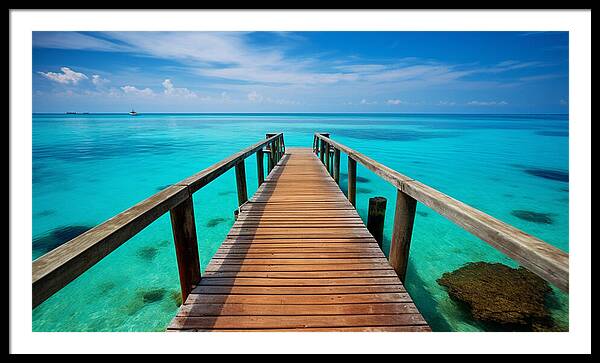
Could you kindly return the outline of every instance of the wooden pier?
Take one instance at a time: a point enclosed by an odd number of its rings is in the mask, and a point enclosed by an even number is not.
[[[169,326],[169,330],[289,330],[424,331],[429,329],[376,242],[366,228],[356,211],[310,148],[290,148],[249,202],[241,208],[237,220],[220,248],[213,257],[197,287],[193,290]]]
[[[561,289],[568,291],[568,254],[542,241],[375,161],[321,133],[314,134],[313,148],[285,148],[283,133],[272,133],[261,141],[167,188],[33,261],[32,288],[34,308],[166,212],[170,212],[183,302],[167,331],[430,331],[429,327],[403,286],[408,262],[416,204],[423,203]],[[238,203],[235,224],[201,277],[192,194],[231,168],[235,168]],[[385,201],[374,199],[369,207],[369,230],[355,211],[357,162],[397,188],[393,229],[388,261],[381,249],[381,232],[385,210]],[[246,186],[245,159],[256,153],[259,188],[249,201]],[[348,156],[348,196],[344,195],[339,187],[341,152]]]

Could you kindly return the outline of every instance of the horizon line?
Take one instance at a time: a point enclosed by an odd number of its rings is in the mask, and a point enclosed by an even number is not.
[[[138,115],[151,114],[421,114],[470,115],[569,115],[569,113],[545,112],[519,113],[478,113],[456,112],[373,112],[332,112],[328,111],[301,112],[290,111],[270,112],[237,112],[209,111],[172,112],[162,111],[155,111],[151,112],[138,112]],[[48,114],[67,115],[67,112],[76,112],[76,115],[93,114],[121,114],[126,115],[129,113],[124,111],[120,112],[105,111],[95,112],[90,112],[66,111],[64,112],[32,112],[32,114]]]

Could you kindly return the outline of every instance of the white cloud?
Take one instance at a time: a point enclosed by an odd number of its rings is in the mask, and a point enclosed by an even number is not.
[[[368,105],[377,104],[377,101],[369,101],[366,99],[362,99],[360,102],[360,104],[364,105]]]
[[[71,49],[93,50],[102,51],[122,51],[131,50],[129,47],[83,33],[75,32],[36,31],[32,35],[32,46],[40,48]]]
[[[264,97],[260,94],[255,91],[251,91],[253,92],[248,93],[247,97],[249,101],[255,103],[259,103],[263,101]]]
[[[121,87],[121,90],[126,94],[141,96],[153,96],[154,92],[149,88],[139,89],[134,86],[127,85]]]
[[[466,104],[468,105],[477,106],[499,106],[506,105],[509,103],[505,101],[479,101],[473,100],[475,101],[470,101]]]
[[[98,87],[100,87],[110,82],[108,79],[104,79],[99,75],[92,75],[92,83]]]
[[[437,104],[437,105],[442,106],[452,106],[456,105],[456,103],[452,101],[439,101]]]
[[[182,97],[187,98],[193,98],[198,97],[196,93],[186,88],[177,88],[175,87],[170,79],[166,79],[162,82],[163,88],[164,86],[164,91],[163,91],[165,95]]]
[[[397,99],[390,99],[386,101],[387,104],[394,105],[399,105],[403,103],[401,100]]]
[[[74,71],[67,67],[61,67],[62,73],[49,72],[43,73],[45,72],[37,72],[41,75],[50,80],[63,84],[72,84],[76,85],[80,81],[89,78],[85,74]]]

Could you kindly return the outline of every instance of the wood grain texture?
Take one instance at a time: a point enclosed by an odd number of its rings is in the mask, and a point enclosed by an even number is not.
[[[346,199],[324,164],[309,148],[289,148],[259,188],[251,200],[242,207],[237,219],[223,243],[210,262],[201,281],[192,291],[169,326],[169,331],[246,331],[250,330],[293,331],[344,330],[363,331],[429,331],[428,327],[387,259],[351,204]],[[324,163],[331,165],[325,148]]]
[[[426,205],[462,228],[481,239],[542,278],[554,284],[563,291],[568,291],[569,283],[569,254],[541,240],[449,196],[392,169],[350,148],[331,139],[323,134],[316,133],[315,136],[318,142],[329,144],[347,154],[348,158],[356,161],[393,185],[399,190],[418,201]]]

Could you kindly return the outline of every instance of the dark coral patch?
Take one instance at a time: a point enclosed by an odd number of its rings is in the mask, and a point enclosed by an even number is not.
[[[371,179],[357,175],[356,177],[356,181],[359,183],[370,183],[371,181]],[[347,181],[348,177],[348,174],[346,173],[340,173],[341,180],[346,181]]]
[[[158,288],[160,289],[155,289],[143,290],[138,292],[138,296],[141,297],[142,301],[145,303],[151,303],[159,301],[163,299],[166,293],[166,290],[162,288]]]
[[[56,211],[54,210],[44,210],[39,212],[38,212],[34,214],[36,217],[43,217],[52,215],[56,213]]]
[[[76,237],[92,228],[91,226],[77,225],[68,226],[57,228],[51,231],[45,235],[34,239],[33,242],[33,249],[40,252],[45,253],[50,251],[68,241]]]
[[[158,248],[154,247],[141,247],[136,253],[136,255],[144,260],[148,261],[152,261],[156,256],[158,252]]]
[[[223,192],[218,192],[218,195],[223,196],[233,194],[236,192],[234,191],[221,191]]]
[[[552,217],[553,214],[547,213],[541,213],[532,211],[524,210],[512,210],[511,214],[521,219],[531,222],[541,224],[553,224],[554,220]]]
[[[181,306],[183,301],[182,300],[182,296],[180,291],[176,290],[171,290],[169,293],[169,295],[170,299],[174,302],[177,307]]]
[[[417,214],[423,217],[427,217],[429,214],[426,212],[421,211],[417,211]]]
[[[447,288],[448,293],[452,298],[465,304],[475,319],[485,323],[492,323],[501,330],[519,330],[530,331],[551,330],[555,328],[550,313],[545,305],[546,297],[552,290],[547,282],[526,269],[522,267],[515,269],[499,263],[476,262],[469,263],[454,271],[444,273],[441,278],[437,280],[438,284]]]
[[[359,193],[363,193],[368,194],[374,192],[370,189],[366,188],[357,188],[357,192]]]
[[[206,224],[206,226],[211,228],[216,226],[226,221],[226,220],[227,219],[218,217],[219,218],[214,218],[209,220]]]
[[[106,281],[99,284],[97,289],[100,295],[103,295],[107,293],[111,290],[115,288],[116,286],[115,282],[110,281]]]
[[[524,170],[526,173],[545,179],[563,182],[569,182],[569,173],[565,171],[548,169],[543,169],[529,168]]]
[[[171,186],[171,184],[165,184],[167,185],[160,186],[156,188],[157,191],[161,191]]]

